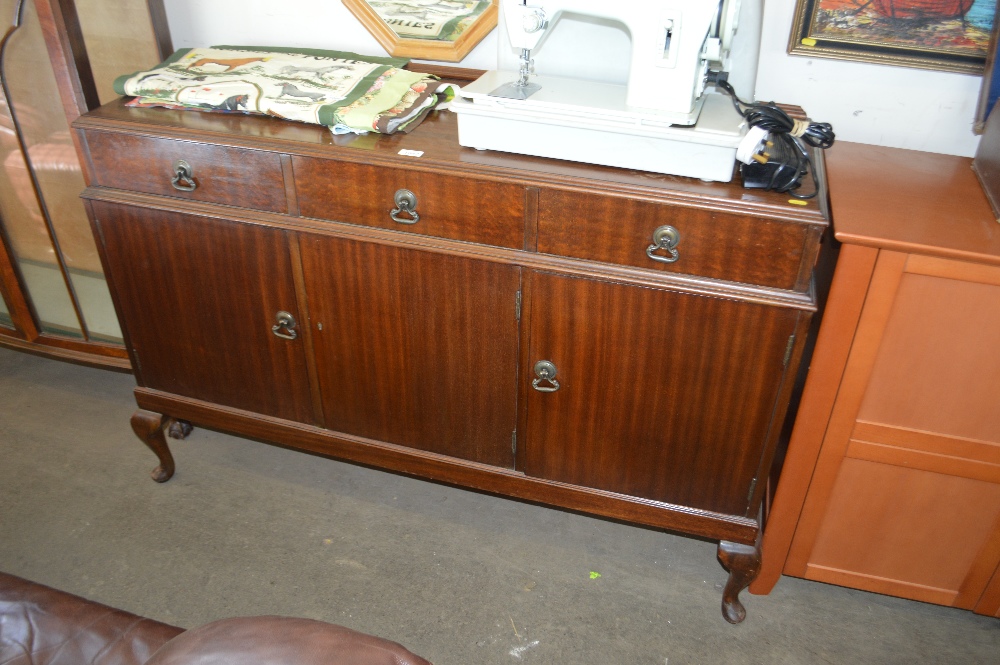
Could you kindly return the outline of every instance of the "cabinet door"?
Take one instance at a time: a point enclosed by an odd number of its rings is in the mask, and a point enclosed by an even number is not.
[[[329,429],[377,440],[508,468],[513,466],[512,436],[515,426],[518,336],[517,299],[520,276],[517,267],[397,247],[331,238],[302,238],[302,256],[325,419]]]
[[[93,201],[93,212],[140,384],[150,388],[285,419],[306,422],[313,421],[303,338],[285,339],[271,332],[279,310],[299,319],[287,236],[283,231],[227,221]]]
[[[786,349],[799,315],[796,311],[777,307],[534,272],[530,277],[531,327],[526,381],[533,382],[535,362],[546,359],[556,365],[558,389],[551,393],[528,389],[525,473],[529,475],[727,514],[744,515],[748,509],[748,497],[769,434],[784,370]],[[554,384],[541,380],[537,388],[554,388]]]
[[[933,603],[974,610],[988,588],[983,612],[1000,602],[1000,588],[989,585],[1000,561],[1000,412],[997,408],[997,384],[1000,379],[1000,267],[879,249],[879,253],[853,341],[784,569],[787,574]]]

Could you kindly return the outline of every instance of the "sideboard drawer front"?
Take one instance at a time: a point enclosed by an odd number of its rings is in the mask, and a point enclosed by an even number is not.
[[[518,249],[523,248],[525,197],[524,188],[517,185],[389,167],[376,166],[312,158],[294,157],[293,164],[300,212],[304,216]],[[405,189],[414,195],[417,221],[413,222],[414,216],[403,211],[396,213],[396,193]]]
[[[274,153],[192,142],[97,131],[90,131],[86,136],[94,169],[96,184],[101,186],[281,213],[288,211],[280,156]],[[182,160],[190,166],[193,185],[182,180],[177,184],[190,190],[180,189],[172,183],[175,177],[175,162]]]
[[[538,252],[759,285],[783,289],[804,289],[806,284],[801,278],[804,256],[807,240],[811,238],[809,225],[625,198],[585,194],[555,190],[543,190],[539,196]],[[654,249],[654,232],[664,226],[673,227],[677,232],[676,261],[666,262],[650,257],[673,258],[665,249]]]

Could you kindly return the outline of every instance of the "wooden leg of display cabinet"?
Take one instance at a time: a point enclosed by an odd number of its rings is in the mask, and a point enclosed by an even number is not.
[[[136,434],[158,457],[160,464],[150,473],[153,480],[160,483],[165,482],[171,478],[175,470],[175,464],[164,435],[164,428],[171,419],[163,415],[139,409],[131,416],[131,426]]]
[[[730,574],[723,592],[722,607],[722,612],[725,619],[732,624],[740,623],[745,619],[746,611],[739,599],[739,593],[749,586],[757,576],[761,568],[761,557],[760,536],[754,545],[739,544],[728,541],[721,541],[718,548],[718,557],[722,565]]]
[[[174,439],[183,440],[190,434],[194,427],[189,422],[170,418],[167,422],[167,432],[169,437]]]

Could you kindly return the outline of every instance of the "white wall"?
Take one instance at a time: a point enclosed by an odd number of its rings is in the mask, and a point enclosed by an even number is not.
[[[164,0],[174,48],[220,45],[257,45],[302,47],[350,51],[372,55],[385,55],[385,51],[339,0]],[[457,66],[484,69],[495,67],[497,46],[494,32],[485,39]]]
[[[796,0],[766,0],[756,94],[759,100],[774,101],[800,105],[814,120],[831,122],[838,138],[849,141],[966,156],[974,155],[978,140],[972,129],[981,80],[979,76],[788,55],[786,50]]]
[[[756,92],[757,99],[801,105],[814,120],[830,122],[841,140],[968,156],[973,155],[979,140],[971,130],[982,77],[788,55],[785,51],[796,0],[766,0]],[[228,44],[292,46],[344,50],[381,55],[385,52],[338,0],[164,0],[175,48]],[[460,65],[466,67],[488,69],[497,67],[497,43],[494,31]]]

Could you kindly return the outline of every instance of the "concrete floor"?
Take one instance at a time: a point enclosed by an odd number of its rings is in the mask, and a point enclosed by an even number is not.
[[[439,665],[514,663],[681,665],[687,663],[1000,663],[1000,621],[961,611],[784,577],[770,596],[743,595],[749,618],[737,627],[723,622],[719,606],[726,573],[716,561],[714,544],[442,486],[297,453],[201,429],[182,442],[172,442],[178,470],[173,480],[159,486],[147,476],[156,459],[130,431],[132,376],[55,362],[0,348],[0,569],[184,628],[234,615],[277,614],[318,618],[396,640]]]

